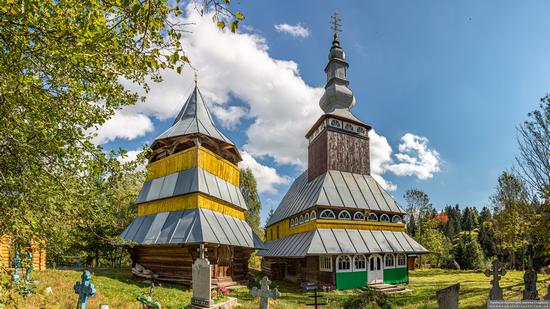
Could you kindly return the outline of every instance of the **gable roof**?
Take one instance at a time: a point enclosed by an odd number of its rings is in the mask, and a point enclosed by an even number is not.
[[[234,145],[234,143],[228,138],[216,127],[206,104],[198,87],[196,85],[193,91],[183,106],[171,127],[156,138],[156,140],[169,138],[179,136],[199,133],[216,139],[227,144]]]
[[[307,170],[295,180],[268,222],[268,226],[301,212],[316,205],[338,207],[344,207],[356,209],[363,209],[375,211],[404,214],[405,212],[396,202],[376,181],[372,176],[360,174],[331,170],[308,182]]]

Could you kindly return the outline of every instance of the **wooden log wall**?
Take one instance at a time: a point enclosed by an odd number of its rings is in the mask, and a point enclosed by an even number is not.
[[[140,246],[134,247],[131,251],[132,260],[158,275],[160,280],[190,285],[192,278],[192,264],[195,259],[199,257],[198,249],[198,245],[158,245],[154,246]],[[220,246],[206,246],[207,250],[206,257],[212,265],[212,278],[213,284],[224,285],[230,285],[234,283],[244,281],[248,273],[248,261],[253,250],[248,248],[232,247],[226,246],[223,251],[223,257],[221,251]],[[229,247],[230,256],[225,255]]]
[[[299,283],[303,281],[316,282],[331,284],[335,284],[334,270],[331,272],[323,272],[319,271],[319,256],[310,256],[305,258],[296,258],[292,259],[288,258],[276,258],[264,257],[262,260],[262,273],[274,280],[281,280],[285,279],[297,282]]]
[[[3,235],[0,239],[0,266],[11,268],[11,259],[15,256],[11,249],[12,244],[12,240],[11,236],[7,235]],[[33,251],[33,262],[34,270],[37,271],[46,270],[46,246],[44,241],[35,241]],[[26,248],[21,250],[20,254],[26,254]]]

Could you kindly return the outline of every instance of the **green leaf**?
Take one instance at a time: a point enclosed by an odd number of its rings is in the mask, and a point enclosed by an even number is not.
[[[245,17],[244,16],[241,12],[236,12],[235,15],[238,20],[244,20]]]
[[[220,29],[224,29],[225,27],[226,26],[224,21],[219,21],[218,20],[217,25]]]
[[[235,21],[231,22],[230,26],[231,32],[235,33],[237,28],[238,28],[239,24],[239,21],[237,20],[233,20]]]

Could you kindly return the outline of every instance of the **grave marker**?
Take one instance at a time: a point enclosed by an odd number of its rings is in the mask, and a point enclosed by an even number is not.
[[[260,282],[261,289],[256,288],[258,287],[253,287],[251,291],[250,292],[251,296],[256,297],[260,297],[260,309],[268,309],[269,307],[269,298],[271,298],[276,299],[280,297],[280,293],[277,288],[271,290],[270,291],[269,286],[272,282],[267,278],[269,277],[264,276]]]
[[[17,251],[13,260],[14,270],[12,274],[12,283],[16,285],[17,285],[20,283],[19,270],[20,266],[21,268],[21,260],[19,251]]]
[[[488,269],[483,273],[488,277],[493,276],[493,278],[491,281],[492,286],[489,295],[489,300],[503,300],[503,293],[502,289],[499,284],[499,282],[506,273],[506,271],[500,264],[496,259],[492,264],[492,270]]]
[[[460,283],[456,284],[448,287],[437,291],[438,307],[440,309],[458,309]]]
[[[209,262],[205,257],[206,248],[204,248],[204,244],[201,244],[198,250],[200,254],[200,258],[196,259],[192,266],[192,294],[191,304],[198,307],[209,308],[213,303],[211,297],[211,266]]]
[[[96,293],[95,285],[91,283],[91,275],[89,271],[84,271],[81,276],[81,282],[79,281],[76,282],[73,288],[75,293],[79,295],[76,309],[85,309],[87,300],[89,297],[93,297]]]

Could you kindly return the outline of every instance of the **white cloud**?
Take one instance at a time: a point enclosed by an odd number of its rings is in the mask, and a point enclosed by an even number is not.
[[[134,114],[125,112],[117,111],[113,116],[113,117],[108,120],[94,133],[97,135],[93,137],[93,142],[97,144],[102,144],[113,140],[119,138],[131,140],[144,135],[149,132],[153,131],[153,124],[149,117],[143,114],[139,113]]]
[[[279,32],[280,32],[288,34],[294,37],[307,38],[310,34],[310,33],[309,29],[305,27],[300,24],[295,25],[283,24],[277,24],[273,27]]]
[[[210,109],[215,116],[221,123],[223,127],[229,129],[233,129],[240,123],[241,119],[248,117],[248,110],[242,107],[238,106],[231,106],[224,108],[219,106],[215,106]]]
[[[127,151],[124,157],[120,156],[117,157],[118,161],[122,162],[123,163],[127,163],[136,160],[137,156],[143,151],[139,150],[129,150],[131,151]]]
[[[399,153],[394,156],[397,158],[397,163],[391,164],[387,169],[399,176],[415,176],[422,180],[433,178],[433,174],[440,171],[440,157],[438,152],[434,149],[428,149],[428,140],[426,137],[422,137],[407,133],[401,138],[401,142],[399,145]]]
[[[277,191],[275,187],[278,185],[284,185],[289,183],[290,179],[284,176],[280,176],[277,172],[275,168],[269,167],[261,164],[254,159],[250,154],[246,152],[242,152],[242,156],[243,160],[239,164],[239,168],[250,168],[254,174],[257,184],[257,188],[259,193],[276,193]]]
[[[386,190],[393,191],[397,189],[396,185],[384,179],[381,175],[390,172],[398,176],[414,176],[422,180],[432,178],[435,173],[440,171],[440,157],[437,151],[428,147],[428,139],[425,137],[417,136],[411,133],[407,133],[401,137],[401,142],[398,148],[399,152],[392,157],[393,151],[386,138],[377,134],[374,130],[369,131],[370,142],[371,172],[373,176]]]

